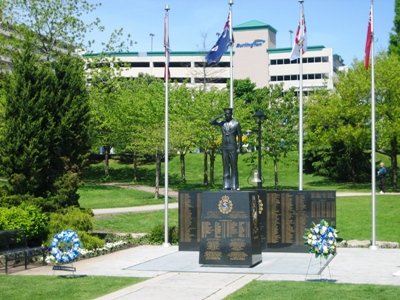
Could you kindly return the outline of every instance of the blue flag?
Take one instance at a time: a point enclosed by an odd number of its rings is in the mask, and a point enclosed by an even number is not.
[[[230,15],[228,15],[228,19],[226,23],[225,24],[223,32],[220,36],[217,42],[213,47],[208,53],[205,58],[207,62],[208,65],[215,63],[218,63],[223,55],[227,50],[230,44]],[[232,43],[233,41],[233,34],[232,36]]]

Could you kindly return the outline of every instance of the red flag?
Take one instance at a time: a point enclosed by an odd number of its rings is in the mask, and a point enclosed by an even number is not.
[[[170,78],[169,60],[170,48],[169,44],[168,27],[168,16],[166,13],[164,23],[164,39],[165,57],[164,78],[165,79],[167,78],[167,74],[166,70],[168,69],[168,78]]]
[[[371,48],[372,38],[373,33],[372,30],[372,5],[371,7],[369,17],[368,28],[366,41],[365,52],[365,66],[366,70],[368,70],[370,57]]]
[[[293,46],[290,58],[290,60],[294,60],[300,57],[300,51],[301,51],[303,55],[307,50],[306,26],[303,5],[301,5],[300,14],[300,19]]]

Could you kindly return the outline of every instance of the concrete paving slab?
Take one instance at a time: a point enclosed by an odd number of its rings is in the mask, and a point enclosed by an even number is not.
[[[199,265],[199,252],[193,251],[179,251],[151,260],[128,267],[126,270],[135,271],[150,271],[179,272],[219,273],[233,274],[231,273],[250,274],[320,274],[330,260],[316,258],[312,255],[305,253],[262,253],[262,262],[252,268],[216,266],[211,267]]]

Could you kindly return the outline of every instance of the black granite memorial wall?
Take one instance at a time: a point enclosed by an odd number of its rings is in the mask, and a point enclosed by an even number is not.
[[[218,192],[203,192],[202,199],[199,263],[205,266],[248,267],[251,267],[261,262],[261,249],[259,223],[258,200],[258,196],[257,192],[251,191],[222,191]]]
[[[304,246],[303,236],[306,228],[314,223],[318,223],[323,219],[336,225],[336,191],[331,190],[309,191],[277,191],[257,190],[257,199],[259,219],[261,248],[263,252],[308,252],[308,248]],[[201,219],[201,208],[203,193],[199,191],[179,191],[179,251],[199,251],[200,243]]]

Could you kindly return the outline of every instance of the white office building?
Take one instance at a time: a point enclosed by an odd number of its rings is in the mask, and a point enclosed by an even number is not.
[[[254,20],[234,27],[233,28],[235,42],[233,46],[233,63],[234,79],[244,79],[249,78],[258,88],[270,85],[283,83],[286,90],[292,87],[299,89],[300,59],[290,61],[291,48],[276,48],[276,29],[267,24]],[[207,67],[205,60],[206,52],[180,51],[173,51],[170,55],[170,72],[172,81],[182,82],[187,81],[189,86],[209,88],[213,86],[221,88],[226,87],[226,83],[230,78],[230,58],[229,51],[223,56],[219,64]],[[303,57],[303,90],[306,92],[312,89],[325,87],[329,89],[334,89],[333,82],[339,67],[343,64],[340,56],[333,54],[333,49],[322,46],[309,46]],[[164,71],[165,59],[164,52],[149,52],[145,53],[135,52],[110,54],[127,65],[122,72],[123,76],[136,78],[141,72],[160,78],[164,78]],[[92,55],[85,55],[87,59]]]

